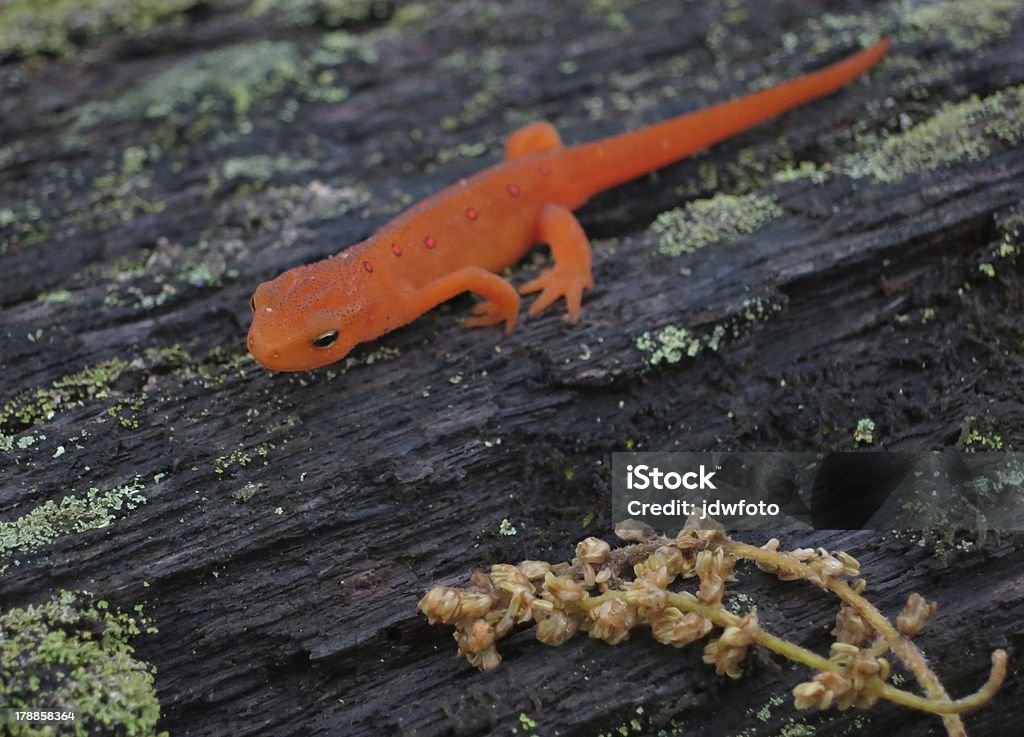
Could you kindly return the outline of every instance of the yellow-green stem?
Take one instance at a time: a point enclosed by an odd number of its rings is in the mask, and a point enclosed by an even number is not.
[[[993,666],[988,682],[974,694],[957,700],[942,698],[923,697],[894,687],[877,678],[868,681],[864,686],[868,691],[884,699],[918,710],[943,716],[954,715],[980,706],[990,700],[1005,678],[1006,656],[1002,650],[996,650],[992,657]],[[756,643],[791,660],[823,672],[830,672],[842,675],[842,669],[835,663],[809,650],[782,638],[760,631],[755,637]],[[701,602],[691,594],[668,592],[667,603],[681,610],[695,613],[724,628],[738,624],[741,618],[724,609]],[[587,610],[595,608],[612,598],[625,599],[626,592],[612,590],[579,603]]]
[[[991,698],[1005,677],[1006,658],[1005,651],[997,650],[992,654],[993,666],[987,683],[976,693],[958,700],[951,700],[938,678],[927,664],[922,653],[913,642],[903,636],[874,606],[842,580],[822,575],[806,564],[784,554],[735,541],[727,541],[723,547],[737,557],[749,559],[815,582],[830,590],[851,607],[882,636],[889,646],[911,671],[928,694],[928,699],[887,686],[877,693],[884,698],[909,706],[942,715],[947,730],[952,737],[960,737],[965,734],[962,723],[957,714],[981,705]]]

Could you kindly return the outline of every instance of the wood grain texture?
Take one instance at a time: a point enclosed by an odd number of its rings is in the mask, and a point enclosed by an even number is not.
[[[490,563],[570,558],[575,541],[592,534],[611,540],[609,461],[615,450],[849,448],[859,419],[874,420],[876,446],[903,450],[977,444],[979,436],[1020,451],[1024,442],[1024,293],[1018,261],[997,253],[1024,230],[1024,149],[1011,136],[1019,107],[995,105],[933,137],[927,150],[956,150],[966,128],[971,152],[895,180],[850,174],[907,131],[944,116],[944,106],[1011,93],[1024,82],[1024,22],[1019,11],[986,1],[957,27],[936,27],[907,3],[878,1],[559,3],[458,1],[402,9],[385,2],[354,22],[253,13],[247,2],[207,2],[144,33],[93,41],[68,59],[4,57],[0,69],[0,392],[0,520],[13,523],[46,502],[143,479],[145,504],[114,511],[111,524],[5,553],[0,595],[4,610],[44,600],[61,588],[86,589],[125,609],[144,601],[160,632],[137,639],[137,656],[156,665],[163,728],[173,735],[479,735],[525,733],[519,715],[535,719],[537,735],[660,735],[938,735],[940,721],[884,705],[870,712],[797,713],[788,692],[807,672],[761,661],[738,683],[717,677],[700,662],[700,648],[667,649],[640,632],[615,649],[580,637],[555,650],[522,633],[501,642],[502,667],[482,675],[455,657],[449,628],[429,626],[414,606],[435,582],[456,584]],[[347,366],[295,376],[266,373],[244,354],[249,295],[258,282],[366,237],[404,206],[496,160],[503,135],[525,121],[546,117],[572,142],[589,140],[710,104],[838,59],[877,31],[895,35],[889,61],[849,88],[646,178],[598,196],[579,213],[595,244],[595,289],[585,296],[582,324],[568,328],[556,313],[522,323],[510,338],[458,326],[473,302],[462,297],[356,353]],[[984,680],[991,648],[1009,648],[1012,675],[993,705],[965,719],[973,737],[1017,736],[1024,698],[1020,676],[1023,536],[1011,534],[946,556],[911,536],[824,532],[783,544],[843,549],[860,559],[876,603],[893,617],[913,590],[940,602],[939,614],[919,639],[953,696],[972,691]],[[675,258],[661,254],[651,223],[659,213],[717,193],[771,197],[783,213],[750,233]],[[743,569],[736,588],[754,597],[765,628],[825,652],[836,605],[824,593]],[[720,350],[651,367],[636,339],[669,326],[703,336],[727,327]],[[539,256],[511,270],[517,284],[537,274]],[[821,176],[776,176],[812,161]],[[764,320],[747,319],[757,304],[775,306]],[[518,534],[498,534],[505,518]]]

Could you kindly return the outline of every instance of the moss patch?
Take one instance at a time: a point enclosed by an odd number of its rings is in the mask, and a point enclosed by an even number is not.
[[[1024,85],[1001,91],[983,99],[973,97],[967,101],[945,107],[933,116],[902,134],[888,138],[872,152],[853,154],[840,165],[844,173],[856,178],[869,176],[881,181],[894,182],[912,174],[920,174],[959,162],[980,160],[991,155],[995,146],[1000,144],[1017,145],[1024,139]]]
[[[1017,0],[946,0],[910,8],[903,16],[904,23],[912,29],[911,36],[921,35],[946,39],[957,49],[973,50],[1007,37],[1012,30],[1014,20],[1023,14],[1024,6]]]
[[[384,0],[254,0],[251,8],[253,13],[259,15],[270,14],[278,18],[286,25],[303,27],[308,26],[321,26],[334,27],[367,21],[388,19],[392,11],[392,4]]]
[[[77,711],[77,718],[61,727],[61,734],[79,736],[102,734],[129,737],[155,736],[160,707],[154,689],[154,666],[136,659],[128,641],[144,632],[156,632],[137,606],[134,615],[115,611],[104,601],[95,601],[86,593],[61,591],[58,596],[43,604],[10,610],[0,615],[0,702],[15,709],[37,709],[44,705],[57,711]],[[12,737],[45,737],[55,734],[53,726],[7,725]]]
[[[725,322],[714,325],[710,331],[703,335],[698,335],[684,328],[669,325],[659,330],[645,332],[635,339],[634,345],[644,356],[644,360],[648,367],[652,367],[663,363],[670,364],[678,363],[685,358],[695,358],[703,351],[717,352],[727,339],[738,339],[757,323],[765,321],[783,309],[781,305],[760,298],[745,299],[739,312]]]
[[[87,106],[80,117],[87,124],[112,119],[164,118],[184,107],[202,114],[229,106],[237,115],[244,115],[256,100],[270,95],[302,75],[298,50],[293,43],[264,41],[233,46],[205,53],[183,61],[149,79],[113,103],[100,103]]]
[[[286,174],[295,174],[315,168],[316,162],[304,159],[296,160],[282,154],[275,157],[264,155],[255,155],[228,159],[221,165],[220,170],[211,173],[207,191],[211,193],[218,191],[224,185],[241,193],[260,191],[275,175]]]
[[[341,30],[332,32],[324,34],[321,39],[321,45],[312,55],[312,61],[316,64],[323,66],[338,66],[353,61],[358,61],[364,64],[373,65],[378,63],[380,58],[374,42],[382,35],[378,33],[354,34]]]
[[[962,444],[965,449],[972,450],[984,450],[999,451],[1003,449],[1003,438],[997,433],[985,434],[976,429],[972,428],[963,440]]]
[[[861,418],[858,421],[853,433],[853,439],[855,443],[868,445],[873,444],[875,439],[876,424],[871,418]]]
[[[121,359],[112,359],[55,380],[49,388],[39,388],[22,392],[0,409],[0,431],[17,431],[51,419],[59,410],[79,405],[87,399],[107,397],[109,387],[129,365]]]
[[[646,354],[646,362],[652,366],[664,363],[677,363],[685,357],[693,358],[701,351],[701,345],[700,338],[692,334],[684,328],[670,325],[657,332],[646,332],[637,338],[635,345],[642,353]]]
[[[659,251],[664,254],[674,256],[695,252],[707,246],[751,233],[782,214],[782,210],[773,199],[755,194],[740,195],[718,194],[710,198],[691,202],[683,207],[661,213],[652,224],[652,228],[659,237]]]
[[[179,18],[184,11],[197,4],[198,0],[13,0],[0,5],[0,51],[10,50],[22,56],[48,55],[69,56],[80,47],[113,36],[132,36],[140,34],[159,23],[171,19]]]
[[[5,232],[0,232],[0,256],[8,253],[12,247],[27,248],[43,241],[49,236],[51,228],[38,205],[31,201],[27,201],[14,208],[8,207],[0,208],[0,228]]]
[[[132,510],[145,503],[147,498],[142,494],[144,484],[139,476],[128,483],[105,491],[94,487],[82,496],[66,496],[58,502],[50,500],[11,522],[0,522],[0,575],[6,571],[14,555],[28,553],[52,543],[64,536],[106,527],[117,519],[117,513],[123,510]]]

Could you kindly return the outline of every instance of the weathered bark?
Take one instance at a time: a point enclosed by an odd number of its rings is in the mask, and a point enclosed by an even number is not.
[[[718,677],[700,661],[700,646],[677,650],[657,645],[646,633],[613,648],[580,637],[553,650],[526,632],[502,641],[503,665],[488,675],[455,658],[449,627],[431,627],[414,607],[436,581],[455,584],[494,562],[570,558],[575,541],[593,533],[610,539],[609,453],[631,446],[642,450],[851,448],[857,421],[875,421],[875,445],[900,450],[960,445],[1020,450],[1024,435],[1023,294],[1019,267],[1005,246],[1021,247],[1024,148],[1019,145],[1024,22],[1017,10],[983,2],[939,31],[900,3],[449,3],[399,15],[386,3],[345,27],[356,45],[342,51],[337,36],[326,49],[322,17],[290,26],[282,14],[253,16],[242,1],[198,5],[144,33],[90,42],[79,57],[59,60],[8,55],[0,66],[0,519],[12,522],[48,501],[114,488],[139,476],[146,501],[102,528],[73,533],[71,521],[44,545],[21,541],[0,562],[4,610],[42,601],[61,588],[86,589],[125,609],[140,601],[160,632],[137,639],[137,656],[156,665],[163,728],[173,735],[938,734],[939,720],[885,705],[870,712],[796,713],[789,690],[808,673],[790,665],[775,673],[765,661],[737,683]],[[579,215],[595,240],[595,289],[587,294],[580,326],[560,321],[561,307],[500,340],[496,332],[462,330],[465,297],[358,351],[344,369],[273,375],[245,356],[248,298],[256,283],[364,238],[402,206],[497,160],[501,137],[514,126],[544,116],[572,143],[661,119],[830,62],[856,47],[860,34],[896,32],[891,58],[863,81],[702,154],[596,198]],[[785,544],[844,549],[861,560],[874,602],[893,616],[917,590],[941,605],[920,641],[955,697],[984,681],[993,647],[1008,647],[1013,668],[1020,656],[1022,536],[1010,535],[940,556],[931,542],[871,533],[821,533]],[[657,252],[658,237],[648,226],[659,212],[719,193],[775,199],[782,212],[755,230],[676,258]],[[739,582],[768,629],[825,653],[835,601],[807,585],[779,583],[744,569]],[[950,150],[937,168],[883,142],[908,125],[943,120],[942,103],[1018,94],[925,142],[924,150]],[[651,365],[637,338],[671,325],[704,336],[729,328],[718,350]],[[1024,689],[1015,672],[992,705],[965,718],[971,735],[1017,735]],[[813,161],[817,176],[774,176]],[[538,262],[519,265],[515,282],[535,274]],[[781,38],[795,33],[796,50],[783,52]]]

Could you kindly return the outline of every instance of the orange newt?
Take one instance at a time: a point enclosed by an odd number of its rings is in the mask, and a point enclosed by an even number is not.
[[[473,327],[503,324],[506,335],[514,329],[520,306],[520,294],[541,292],[527,313],[533,317],[564,296],[571,324],[579,321],[583,289],[593,287],[590,243],[572,212],[595,194],[676,161],[801,104],[832,93],[877,63],[889,47],[889,38],[825,68],[765,90],[631,132],[566,148],[552,124],[538,121],[514,131],[505,144],[505,160],[430,197],[397,217],[368,239],[320,262],[295,268],[258,287],[251,302],[254,315],[248,338],[249,351],[265,367],[281,371],[309,370],[341,359],[357,344],[378,338],[466,290],[484,297],[464,324]],[[497,274],[517,262],[538,241],[550,245],[555,264],[517,290]]]

